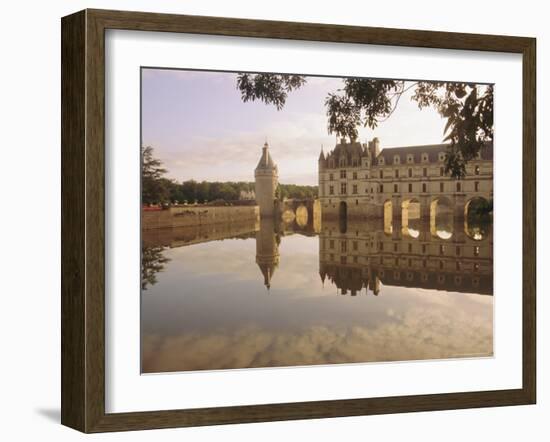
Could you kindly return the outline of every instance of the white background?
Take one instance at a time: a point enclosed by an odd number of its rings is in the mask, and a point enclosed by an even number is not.
[[[548,233],[541,227],[549,222],[550,209],[543,205],[543,194],[549,190],[550,180],[543,170],[548,154],[542,147],[550,145],[550,137],[544,130],[544,122],[550,120],[550,86],[542,80],[549,77],[550,33],[547,23],[548,15],[540,1],[500,2],[459,1],[444,8],[441,1],[415,1],[373,2],[344,0],[323,3],[279,0],[275,2],[241,1],[126,1],[66,1],[32,2],[24,0],[3,4],[1,26],[2,68],[0,72],[0,127],[2,131],[2,171],[0,178],[2,193],[1,227],[3,251],[1,264],[3,305],[0,323],[3,349],[0,382],[2,423],[0,434],[7,440],[76,440],[85,437],[59,425],[60,357],[59,341],[60,275],[60,177],[60,17],[85,7],[120,9],[393,27],[536,36],[538,40],[538,133],[539,217],[538,221],[539,315],[539,404],[534,406],[393,415],[156,431],[92,436],[96,439],[145,440],[252,440],[311,439],[332,441],[336,438],[365,438],[393,440],[451,441],[478,440],[547,440],[549,431],[546,418],[550,412],[550,398],[548,380],[550,349],[546,342],[550,329],[542,313],[550,306],[544,295],[550,287],[550,280],[542,275],[549,253]]]
[[[120,31],[109,31],[106,43],[106,184],[107,188],[106,231],[106,412],[121,412],[306,401],[520,388],[522,376],[521,363],[521,307],[522,223],[521,210],[510,211],[522,207],[521,192],[509,193],[508,188],[522,188],[521,169],[514,157],[504,154],[521,145],[522,137],[521,57],[517,55],[420,49],[270,40]],[[397,77],[464,81],[496,84],[495,112],[495,177],[494,184],[496,220],[494,227],[495,311],[494,358],[459,358],[446,361],[417,361],[386,364],[356,364],[248,370],[224,370],[177,374],[140,376],[140,326],[139,271],[140,235],[139,214],[140,202],[139,146],[140,140],[140,69],[141,65],[150,66],[256,70],[338,75],[368,75],[380,78]],[[516,278],[505,277],[515,272]]]

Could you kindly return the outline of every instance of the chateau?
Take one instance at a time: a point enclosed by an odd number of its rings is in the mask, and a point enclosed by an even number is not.
[[[389,210],[396,217],[412,202],[417,202],[421,217],[429,217],[436,203],[444,200],[452,207],[456,215],[463,216],[469,202],[474,198],[492,199],[493,191],[493,148],[492,143],[483,147],[477,159],[468,162],[466,169],[467,175],[462,179],[455,179],[445,174],[444,164],[447,146],[443,144],[380,149],[378,137],[364,144],[356,141],[348,143],[343,140],[331,151],[326,154],[321,150],[318,162],[319,196],[321,203],[323,218],[346,217],[371,217],[382,218]]]

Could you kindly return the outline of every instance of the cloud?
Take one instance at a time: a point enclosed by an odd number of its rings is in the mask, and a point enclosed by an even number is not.
[[[468,356],[472,357],[491,356],[493,351],[492,322],[481,316],[472,316],[463,312],[446,312],[421,309],[411,309],[399,318],[392,312],[392,321],[386,321],[375,327],[357,325],[334,327],[314,325],[295,330],[270,330],[251,323],[233,330],[223,329],[213,330],[209,333],[187,333],[183,335],[163,336],[152,334],[145,335],[142,342],[144,372],[154,372],[305,365],[437,359],[443,359]]]

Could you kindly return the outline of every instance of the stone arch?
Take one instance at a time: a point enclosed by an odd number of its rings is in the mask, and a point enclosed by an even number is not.
[[[420,207],[420,201],[415,198],[411,198],[403,201],[401,206],[402,228],[402,235],[414,238],[418,238],[420,235],[420,220],[421,216]]]
[[[384,202],[383,209],[383,214],[384,228],[383,230],[386,235],[391,235],[393,231],[393,204],[391,200],[387,200]]]
[[[299,227],[303,227],[307,226],[308,220],[309,219],[307,207],[302,204],[300,204],[296,209],[295,214],[295,218],[296,222]]]
[[[451,201],[448,197],[443,196],[434,199],[430,204],[430,232],[432,236],[445,240],[450,239],[453,235],[453,205]]]
[[[483,197],[475,196],[467,201],[464,207],[464,231],[468,237],[476,241],[480,241],[486,238],[489,234],[492,212],[492,208],[489,201]]]

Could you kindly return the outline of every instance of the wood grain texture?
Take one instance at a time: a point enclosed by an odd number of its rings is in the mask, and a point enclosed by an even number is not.
[[[531,38],[298,23],[97,10],[85,10],[62,19],[62,423],[84,432],[114,431],[344,416],[528,404],[534,403],[536,396],[536,355],[535,350],[536,230],[535,83],[536,77],[535,40]],[[105,62],[104,34],[106,29],[118,29],[300,40],[519,53],[523,55],[523,221],[523,388],[510,390],[326,401],[112,414],[105,414],[105,86],[104,82]]]
[[[79,12],[63,19],[61,57],[62,61],[61,78],[62,125],[61,136],[62,145],[61,168],[61,188],[62,192],[61,207],[62,258],[61,273],[62,284],[61,309],[62,330],[61,337],[61,372],[62,378],[61,423],[79,429],[84,429],[86,396],[85,391],[85,299],[86,291],[84,286],[85,280],[85,197],[84,193],[85,159],[85,60],[83,49],[85,38],[85,12]]]

